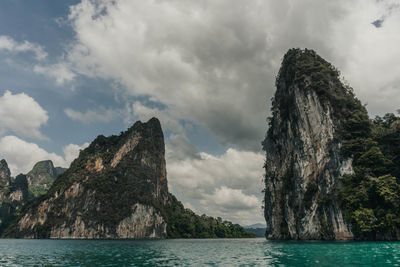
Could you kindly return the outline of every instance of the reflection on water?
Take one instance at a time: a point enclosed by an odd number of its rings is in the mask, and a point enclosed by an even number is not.
[[[4,239],[0,240],[0,266],[14,265],[29,266],[122,266],[126,265],[137,266],[152,266],[156,265],[169,266],[189,266],[193,265],[212,266],[344,266],[400,266],[400,242],[296,242],[292,241],[286,242],[273,242],[260,238],[258,239],[245,239],[157,240],[148,241],[142,240],[133,241],[103,240],[24,240]]]

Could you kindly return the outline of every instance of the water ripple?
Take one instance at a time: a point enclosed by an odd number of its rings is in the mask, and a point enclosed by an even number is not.
[[[0,239],[0,266],[159,266],[295,266],[400,266],[400,242],[297,242],[293,241],[283,242],[275,242],[258,239],[224,239],[158,240],[32,240]]]

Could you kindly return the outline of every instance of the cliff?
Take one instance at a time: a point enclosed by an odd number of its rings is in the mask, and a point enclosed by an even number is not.
[[[98,136],[89,147],[82,151],[77,159],[73,161],[70,168],[58,177],[46,194],[24,208],[16,223],[7,230],[6,236],[25,238],[159,238],[166,237],[166,222],[159,212],[168,200],[168,193],[164,154],[164,142],[163,135],[159,121],[153,118],[146,123],[137,122],[129,129],[118,136]]]
[[[98,136],[85,150],[81,151],[79,157],[71,163],[70,168],[58,176],[46,194],[39,197],[31,203],[25,206],[16,220],[5,232],[4,237],[31,238],[79,238],[84,239],[169,238],[251,237],[255,236],[245,231],[241,226],[204,215],[199,216],[183,206],[168,190],[165,157],[164,138],[160,123],[155,117],[145,123],[137,122],[130,128],[119,136]],[[53,169],[49,161],[38,163],[28,176],[40,173],[48,175]],[[46,179],[30,179],[31,184],[38,184],[34,181],[46,181]]]
[[[45,194],[55,180],[57,176],[65,172],[65,168],[58,167],[54,167],[52,160],[45,160],[36,163],[31,171],[26,174],[30,191],[32,192],[35,197]]]
[[[363,162],[363,155],[373,148],[380,153],[379,144],[373,140],[372,123],[365,108],[354,95],[351,88],[342,84],[339,78],[339,72],[330,64],[311,50],[290,49],[284,57],[276,82],[277,89],[272,102],[272,116],[269,120],[269,128],[263,146],[266,153],[265,171],[265,217],[267,224],[266,235],[267,239],[318,239],[337,240],[360,239],[394,239],[398,238],[400,220],[390,226],[392,230],[373,226],[369,229],[360,227],[374,218],[379,221],[378,215],[384,221],[385,214],[392,214],[394,218],[400,218],[395,199],[384,211],[373,203],[374,193],[364,195],[364,202],[355,203],[349,194],[366,183],[383,183],[382,172],[378,172]],[[366,212],[373,217],[367,218],[364,213],[359,216],[357,212]],[[390,193],[396,193],[398,189],[394,185]],[[374,163],[379,165],[384,161]]]
[[[8,187],[11,181],[11,174],[9,169],[8,166],[7,162],[3,159],[0,162],[0,188]]]
[[[32,199],[32,195],[29,194],[28,187],[27,179],[25,175],[19,174],[14,180],[10,175],[10,171],[7,163],[4,159],[0,161],[0,233],[4,230],[15,217],[18,212],[20,212],[24,204],[25,204]]]

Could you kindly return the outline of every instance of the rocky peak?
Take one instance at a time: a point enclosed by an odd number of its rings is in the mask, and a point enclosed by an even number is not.
[[[118,136],[105,137],[100,135],[85,149],[80,154],[67,171],[58,177],[46,195],[31,205],[19,218],[17,223],[10,229],[9,236],[26,237],[69,238],[158,238],[166,236],[166,222],[162,214],[163,207],[168,201],[169,196],[166,175],[164,141],[162,130],[159,121],[154,118],[145,123],[137,122],[130,128]]]
[[[10,189],[9,198],[12,201],[18,201],[20,202],[28,200],[29,196],[28,185],[28,183],[26,175],[20,174],[15,177],[15,178],[11,185]]]
[[[0,162],[0,187],[4,187],[8,186],[11,180],[11,174],[9,169],[8,166],[7,162],[3,159]]]
[[[0,187],[0,234],[15,217],[16,213],[20,211],[22,207],[27,201],[31,199],[28,189],[28,185],[27,180],[25,175],[21,174],[14,179],[8,179],[8,184],[3,187]],[[5,161],[2,161],[4,167]]]
[[[35,164],[32,170],[27,173],[27,178],[29,186],[29,189],[36,197],[45,194],[52,184],[57,176],[63,173],[66,169],[59,167],[54,167],[52,160],[43,160],[45,161],[40,161]]]
[[[277,91],[272,101],[272,116],[269,120],[269,127],[266,138],[263,143],[263,147],[266,152],[265,205],[265,216],[267,224],[266,237],[273,239],[352,239],[352,234],[338,202],[330,197],[332,192],[339,184],[340,176],[353,173],[351,157],[344,157],[340,151],[341,143],[338,138],[343,124],[342,118],[350,111],[347,107],[353,105],[360,106],[359,102],[354,96],[351,90],[340,82],[339,73],[333,66],[311,50],[290,49],[284,57],[276,82]]]
[[[164,138],[160,123],[155,117],[145,123],[138,121],[126,131],[117,136],[98,136],[87,148],[80,152],[79,157],[73,161],[69,169],[57,178],[47,193],[26,206],[19,217],[15,219],[13,224],[6,229],[3,236],[25,238],[143,238],[163,238],[167,237],[178,238],[255,237],[252,233],[246,232],[241,226],[207,216],[199,216],[183,206],[168,190],[165,157]],[[0,227],[0,233],[7,224]]]
[[[45,161],[40,161],[35,164],[33,168],[28,174],[41,173],[46,173],[52,176],[55,176],[55,169],[52,161],[50,160],[43,160]]]

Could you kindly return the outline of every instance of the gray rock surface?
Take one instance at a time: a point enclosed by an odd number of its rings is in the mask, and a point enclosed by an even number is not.
[[[8,166],[7,162],[3,159],[0,162],[0,188],[5,187],[6,187],[10,184],[11,178],[11,174],[9,169]]]
[[[267,239],[324,239],[345,240],[352,239],[353,235],[349,226],[344,219],[344,215],[337,200],[332,197],[332,191],[340,185],[340,176],[353,173],[351,158],[342,158],[340,151],[341,143],[336,137],[340,122],[334,115],[335,111],[333,104],[321,97],[312,85],[320,81],[311,78],[311,74],[302,77],[301,82],[294,79],[289,72],[297,67],[298,61],[287,62],[285,59],[277,80],[277,89],[273,103],[270,127],[263,145],[266,153],[265,203],[266,235]],[[320,58],[310,51],[294,50],[290,53],[297,53],[292,57],[310,57],[307,62],[312,62]],[[332,91],[346,91],[345,87],[329,80],[329,76],[324,78]]]
[[[10,171],[7,163],[4,159],[0,161],[0,234],[7,227],[11,220],[15,218],[16,214],[21,210],[24,204],[31,199],[31,195],[29,194],[28,187],[27,179],[25,175],[21,174],[14,179],[10,176]]]

